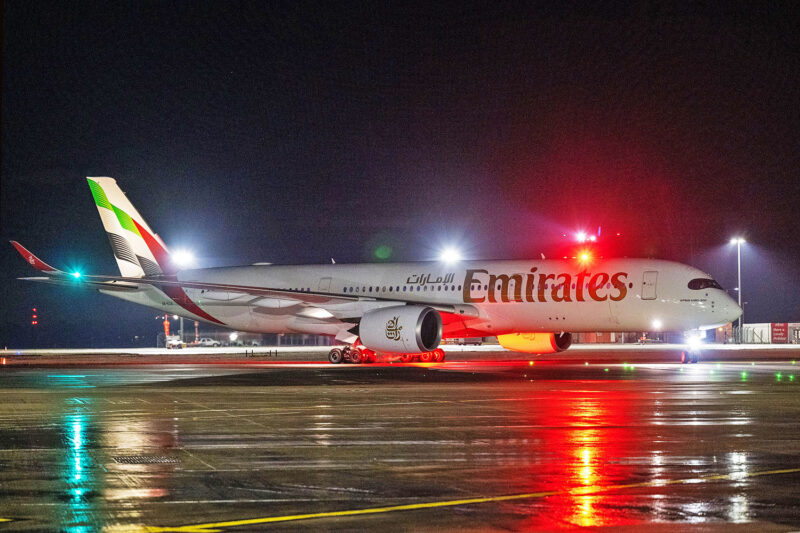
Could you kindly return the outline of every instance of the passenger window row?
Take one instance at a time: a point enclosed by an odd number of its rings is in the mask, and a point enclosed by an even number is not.
[[[374,286],[368,286],[355,287],[351,286],[342,288],[344,293],[365,293],[408,292],[419,292],[452,291],[461,290],[461,285],[456,286],[454,285],[445,285],[431,286],[429,290],[427,285],[421,287],[418,285],[415,286],[406,285],[402,286]]]

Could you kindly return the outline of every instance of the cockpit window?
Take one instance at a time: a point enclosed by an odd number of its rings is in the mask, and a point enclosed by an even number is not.
[[[722,288],[716,281],[712,279],[702,278],[698,278],[691,280],[688,284],[688,288],[692,290],[701,290],[711,288],[719,289],[722,290]]]

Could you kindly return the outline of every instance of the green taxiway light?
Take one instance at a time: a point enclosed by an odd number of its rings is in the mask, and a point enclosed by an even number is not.
[[[794,375],[790,375],[789,377],[790,381],[793,381],[794,379]]]
[[[742,373],[741,371],[741,378],[743,381],[746,380],[747,376],[747,373],[743,371]]]
[[[604,370],[605,372],[609,372],[609,368],[605,368]]]
[[[781,381],[782,375],[780,372],[776,374],[776,377],[777,381]]]

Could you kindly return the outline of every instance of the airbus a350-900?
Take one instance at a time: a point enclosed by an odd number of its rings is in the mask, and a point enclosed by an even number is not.
[[[682,331],[713,328],[731,322],[741,314],[741,309],[710,275],[685,264],[655,259],[608,259],[589,262],[549,260],[440,261],[372,264],[256,265],[181,270],[171,261],[168,248],[132,205],[113,178],[89,176],[88,183],[120,271],[120,276],[86,275],[61,271],[43,262],[16,241],[11,243],[43,276],[20,279],[63,285],[76,285],[172,314],[241,331],[268,333],[306,333],[332,336],[343,345],[329,351],[330,362],[370,362],[383,355],[403,360],[440,361],[445,357],[439,343],[447,338],[496,336],[506,349],[529,353],[553,353],[570,347],[573,332],[634,331]]]

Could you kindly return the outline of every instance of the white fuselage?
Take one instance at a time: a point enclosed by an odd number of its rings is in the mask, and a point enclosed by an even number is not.
[[[259,265],[178,271],[178,281],[220,284],[293,291],[304,293],[299,300],[287,293],[285,298],[265,297],[233,292],[185,288],[185,293],[194,304],[224,325],[237,330],[260,332],[295,332],[337,335],[353,326],[366,311],[383,307],[419,303],[440,309],[460,319],[459,325],[445,327],[445,336],[494,335],[518,332],[546,332],[683,330],[711,328],[733,321],[742,312],[732,299],[720,288],[690,289],[689,282],[696,279],[711,280],[709,275],[690,266],[668,261],[645,259],[613,259],[584,264],[559,260],[427,262],[382,264],[346,264],[283,266]],[[179,305],[162,291],[152,287],[144,292],[108,294],[197,320],[207,320]]]

